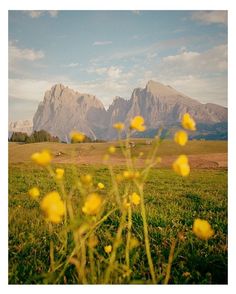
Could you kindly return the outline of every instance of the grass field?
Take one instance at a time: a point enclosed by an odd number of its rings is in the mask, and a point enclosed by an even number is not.
[[[171,242],[180,232],[182,237],[177,244],[171,272],[170,283],[175,284],[227,284],[227,170],[226,166],[206,169],[193,168],[189,177],[183,178],[175,174],[171,169],[164,165],[162,168],[154,168],[148,177],[144,191],[149,227],[151,250],[155,269],[159,277],[159,283],[163,283],[163,278],[166,271]],[[66,176],[66,189],[70,188],[74,180],[74,173],[80,175],[90,173],[93,177],[95,183],[101,182],[105,183],[104,195],[109,194],[110,182],[110,174],[107,168],[98,161],[95,165],[91,162],[96,156],[100,158],[111,143],[107,143],[71,145],[52,143],[41,143],[24,145],[9,144],[9,284],[32,284],[50,283],[54,278],[48,273],[49,265],[49,251],[48,232],[45,228],[45,223],[38,204],[29,198],[28,191],[32,186],[38,186],[43,194],[56,188],[54,181],[50,178],[45,170],[30,163],[30,155],[34,152],[46,148],[51,149],[54,155],[59,151],[63,153],[62,159],[58,157],[54,161],[53,167],[64,167]],[[161,157],[175,156],[181,152],[192,156],[206,155],[208,160],[218,154],[227,156],[227,142],[221,142],[193,141],[181,149],[176,145],[168,141],[161,146],[159,153]],[[132,253],[132,268],[131,279],[132,283],[145,284],[150,282],[150,276],[143,243],[142,221],[138,207],[133,214],[133,229],[135,234],[140,242],[140,246]],[[106,245],[107,240],[112,239],[118,225],[118,216],[114,215],[106,220],[98,230],[99,241],[98,252],[100,258],[106,258],[101,249]],[[192,232],[192,225],[195,218],[200,218],[208,220],[215,232],[214,236],[206,242],[198,239]],[[76,283],[76,277],[74,273],[74,265],[70,264],[57,283]],[[144,141],[140,140],[136,142],[134,153],[142,152],[147,153],[149,147]],[[52,238],[57,239],[60,231],[60,225],[56,225]],[[114,167],[115,173],[121,172],[124,168],[122,164]],[[80,203],[79,195],[73,195],[73,203]],[[55,248],[55,255],[59,259],[61,254],[59,248]],[[120,283],[119,274],[114,277],[113,283]],[[119,151],[114,156],[119,164]],[[71,165],[74,161],[78,164],[75,170]],[[71,156],[72,148],[76,150]],[[83,162],[83,157],[88,158]],[[56,273],[60,273],[60,267]]]

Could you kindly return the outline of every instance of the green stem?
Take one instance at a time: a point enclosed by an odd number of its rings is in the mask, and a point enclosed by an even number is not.
[[[138,187],[140,195],[141,201],[140,200],[141,208],[141,214],[143,222],[143,227],[145,243],[145,248],[149,266],[149,268],[153,283],[156,284],[156,277],[155,273],[152,259],[151,255],[149,238],[148,229],[148,227],[146,213],[144,201],[143,188],[142,184],[141,186],[139,185]]]
[[[168,284],[170,277],[171,268],[173,261],[174,256],[174,252],[176,244],[176,240],[173,240],[171,246],[170,252],[168,260],[167,270],[164,282],[164,284]]]
[[[89,259],[91,274],[91,278],[92,284],[95,284],[96,282],[95,271],[94,256],[93,248],[89,248]]]
[[[110,277],[114,264],[116,257],[117,250],[119,246],[121,238],[122,232],[123,230],[126,217],[126,212],[124,211],[123,210],[120,222],[116,235],[116,237],[114,241],[111,256],[109,262],[109,264],[107,268],[105,273],[104,284],[108,284]]]
[[[53,224],[49,223],[49,227],[50,239],[50,249],[49,253],[50,257],[50,269],[53,273],[55,269],[54,253],[54,244],[52,238],[52,234],[53,230],[52,225]]]
[[[128,269],[130,268],[130,254],[129,256],[130,248],[131,231],[132,225],[132,210],[131,206],[129,207],[128,208],[128,218],[127,231],[128,229],[127,233],[127,237],[126,248],[125,252],[126,262]]]
[[[85,240],[81,240],[81,279],[83,284],[87,284],[86,273],[85,271],[86,267],[86,249]]]

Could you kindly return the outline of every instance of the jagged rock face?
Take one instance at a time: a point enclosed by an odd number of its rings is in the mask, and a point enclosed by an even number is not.
[[[128,110],[126,121],[130,120],[133,116],[139,114],[143,116],[148,128],[154,128],[158,127],[162,124],[169,125],[180,121],[182,116],[185,112],[189,112],[197,122],[212,123],[224,121],[227,121],[227,108],[213,104],[203,104],[177,91],[171,87],[155,82],[149,81],[145,89],[135,89],[131,98],[131,106],[129,112]]]
[[[63,140],[67,140],[70,132],[73,130],[77,130],[83,132],[93,139],[96,139],[96,135],[93,130],[95,125],[99,127],[101,123],[100,117],[106,112],[103,105],[95,96],[87,94],[81,94],[60,84],[53,86],[50,91],[45,92],[44,101],[40,103],[33,119],[34,130],[39,130],[43,129],[49,132],[53,135],[57,135]]]
[[[144,117],[146,126],[151,129],[157,128],[162,125],[166,126],[175,124],[180,121],[182,116],[185,112],[189,112],[197,122],[210,123],[227,122],[227,108],[212,103],[203,104],[177,91],[171,87],[153,81],[149,81],[144,89],[138,88],[134,90],[130,100],[126,100],[120,97],[115,98],[107,111],[105,109],[101,101],[94,96],[87,94],[81,94],[61,85],[54,85],[51,89],[45,93],[44,101],[39,104],[38,109],[33,120],[34,130],[38,130],[43,129],[50,132],[52,135],[56,135],[65,140],[68,136],[71,130],[75,129],[84,133],[92,138],[111,139],[115,138],[117,134],[112,126],[116,122],[120,121],[125,123],[127,129],[129,125],[130,119],[137,115],[141,115]]]
[[[12,134],[14,132],[20,132],[27,133],[29,136],[32,132],[33,128],[33,122],[30,120],[18,120],[20,121],[12,122],[9,125],[8,131]]]

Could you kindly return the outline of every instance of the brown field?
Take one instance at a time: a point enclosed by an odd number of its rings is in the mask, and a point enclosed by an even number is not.
[[[99,165],[103,164],[103,157],[109,146],[113,145],[117,147],[117,152],[112,157],[111,163],[114,165],[124,165],[125,161],[122,155],[121,151],[117,142],[108,142],[104,143],[93,143],[73,144],[51,143],[41,143],[27,144],[9,143],[9,164],[24,163],[30,163],[30,157],[32,153],[46,149],[50,149],[54,157],[53,163],[74,163],[86,165]],[[188,155],[191,167],[194,168],[204,168],[208,169],[221,168],[227,168],[227,141],[190,141],[186,146],[181,147],[169,140],[165,140],[159,147],[159,155],[162,160],[159,167],[170,167],[177,155],[182,154]],[[134,139],[135,145],[132,149],[132,154],[137,157],[141,151],[145,154],[142,157],[137,159],[137,165],[141,167],[145,165],[145,161],[148,154],[152,147],[151,145],[148,145],[146,139]]]

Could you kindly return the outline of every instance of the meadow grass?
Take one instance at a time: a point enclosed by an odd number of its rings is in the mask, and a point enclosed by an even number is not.
[[[178,284],[227,284],[227,169],[203,170],[192,170],[188,178],[182,178],[169,169],[161,169],[153,168],[150,173],[144,188],[145,202],[149,227],[149,234],[153,263],[158,276],[158,283],[163,283],[166,271],[171,244],[174,238],[178,238],[169,283]],[[74,264],[69,264],[63,272],[60,266],[53,272],[49,271],[50,264],[49,257],[49,233],[45,225],[45,221],[39,207],[38,203],[29,198],[28,191],[32,186],[38,186],[42,194],[56,189],[56,185],[45,169],[36,167],[26,163],[9,165],[9,284],[32,284],[55,283],[56,277],[61,276],[57,283],[77,284],[77,279]],[[141,244],[131,252],[131,273],[126,281],[122,273],[112,274],[112,283],[117,284],[124,282],[142,284],[151,283],[151,278],[144,246],[143,226],[140,210],[137,206],[133,212],[133,224],[132,229]],[[111,177],[108,169],[104,166],[80,165],[75,168],[68,164],[60,164],[65,170],[66,179],[65,186],[68,191],[73,184],[75,175],[92,174],[95,183],[102,182],[106,188],[101,193],[105,195],[111,189]],[[114,237],[119,223],[118,213],[114,213],[103,222],[96,232],[99,240],[95,262],[98,269],[98,275],[104,271],[104,265],[107,261],[107,255],[103,249]],[[197,238],[192,232],[192,226],[195,218],[200,218],[208,220],[215,232],[214,236],[206,242]],[[61,226],[56,224],[52,237],[55,242],[55,259],[63,261],[65,257],[57,243],[58,239],[62,238]],[[75,193],[72,200],[75,206],[81,207],[81,197]],[[125,168],[115,167],[114,172],[119,173]],[[72,244],[72,236],[69,235],[68,253],[70,249],[70,240]],[[37,144],[30,144],[31,149],[37,148]],[[120,259],[118,263],[123,264],[124,260]],[[195,148],[193,142],[192,153]],[[224,147],[217,145],[219,149]],[[99,280],[93,282],[99,284]]]

